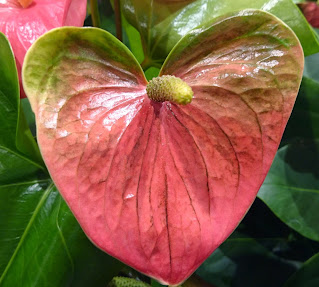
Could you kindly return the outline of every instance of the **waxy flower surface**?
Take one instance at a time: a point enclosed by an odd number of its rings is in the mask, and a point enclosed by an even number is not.
[[[163,77],[149,85],[139,64],[128,49],[111,35],[102,30],[91,28],[63,28],[54,30],[41,37],[28,52],[23,69],[23,83],[37,120],[37,135],[42,154],[53,180],[87,235],[98,247],[127,264],[163,283],[174,285],[181,283],[231,234],[250,207],[270,167],[296,98],[303,72],[303,51],[294,33],[282,22],[270,14],[257,10],[248,10],[220,17],[190,32],[172,50],[161,69],[160,76],[171,75],[173,79]],[[181,105],[172,99],[181,97],[180,88],[185,89],[187,96]],[[167,84],[174,95],[165,90]],[[151,101],[146,92],[153,95]],[[176,83],[174,92],[171,83]]]
[[[44,33],[54,28],[64,26],[83,26],[84,21],[86,14],[86,0],[39,0],[29,1],[7,0],[0,0],[0,31],[6,35],[10,42],[16,59],[19,77],[21,81],[21,69],[26,52],[35,40]],[[24,97],[24,93],[21,86],[21,96]]]

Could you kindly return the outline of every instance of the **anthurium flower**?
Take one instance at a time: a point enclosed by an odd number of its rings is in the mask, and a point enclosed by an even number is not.
[[[314,2],[304,2],[302,3],[298,3],[298,5],[305,17],[312,26],[316,28],[319,28],[319,1],[318,3]]]
[[[32,1],[28,0],[0,0],[0,31],[6,35],[10,42],[16,59],[19,77],[21,83],[21,69],[24,57],[27,50],[38,37],[48,31],[54,28],[64,26],[83,26],[86,13],[86,8],[87,0],[36,0]],[[25,97],[23,90],[21,85],[21,96]]]
[[[231,234],[252,204],[272,162],[297,95],[303,71],[303,51],[294,33],[282,22],[270,14],[257,10],[246,10],[218,18],[190,32],[173,49],[161,69],[160,77],[148,83],[139,64],[127,48],[107,32],[93,28],[63,28],[54,30],[41,37],[29,50],[23,68],[24,87],[36,116],[38,141],[46,164],[55,183],[87,235],[98,247],[127,264],[165,284],[176,285],[182,282]]]

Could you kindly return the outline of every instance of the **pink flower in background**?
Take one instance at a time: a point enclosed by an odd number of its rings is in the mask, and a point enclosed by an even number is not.
[[[8,38],[11,44],[16,59],[21,89],[21,97],[25,97],[25,95],[21,85],[21,69],[25,54],[28,49],[37,38],[49,30],[57,27],[66,26],[82,26],[86,15],[86,10],[87,0],[36,0],[32,1],[28,0],[0,0],[0,31],[4,33]]]
[[[298,5],[305,17],[307,19],[311,26],[312,26],[315,28],[319,28],[319,5],[315,2],[306,2],[304,3],[299,3]]]

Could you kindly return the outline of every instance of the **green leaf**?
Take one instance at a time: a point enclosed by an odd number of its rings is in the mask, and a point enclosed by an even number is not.
[[[316,54],[306,57],[305,59],[304,76],[311,78],[319,82],[319,75],[318,71],[319,63],[319,53],[316,53]]]
[[[155,66],[163,62],[170,51],[179,40],[191,30],[198,26],[210,21],[214,18],[230,12],[246,9],[260,9],[272,13],[283,21],[292,28],[297,35],[303,47],[305,55],[310,55],[319,51],[319,42],[313,30],[305,19],[297,6],[290,0],[248,0],[234,1],[230,0],[220,1],[215,0],[177,1],[154,1],[126,0],[121,2],[123,12],[129,23],[131,24],[140,32],[143,45],[145,58]]]
[[[150,68],[145,71],[145,76],[149,81],[153,78],[158,76],[160,71],[160,69],[153,67]]]
[[[231,237],[217,249],[199,268],[196,272],[199,276],[214,285],[220,287],[234,287],[251,286],[266,287],[270,286],[275,287],[281,287],[290,275],[297,270],[298,264],[292,261],[282,259],[268,251],[268,250],[252,238],[235,238]],[[272,273],[272,277],[268,275]]]
[[[153,287],[157,287],[166,286],[161,284],[160,283],[153,279],[151,279],[151,286]]]
[[[36,131],[35,116],[31,108],[29,100],[26,98],[24,98],[20,100],[21,102],[22,109],[25,115],[26,120],[33,136],[37,135],[36,134]]]
[[[35,142],[26,122],[21,108],[20,108],[19,85],[15,61],[13,55],[10,45],[5,35],[0,32],[0,76],[1,74],[0,88],[0,163],[5,168],[0,170],[0,182],[11,182],[12,178],[16,177],[17,175],[26,176],[39,169],[45,169],[37,144]]]
[[[311,79],[304,77],[302,81],[299,93],[291,116],[288,122],[284,135],[282,142],[282,145],[284,145],[298,139],[304,138],[305,139],[319,138],[319,83]]]
[[[290,144],[279,149],[269,172],[257,196],[263,200],[274,213],[286,224],[304,236],[314,240],[319,240],[319,215],[318,211],[319,203],[319,158],[318,154],[319,140],[309,141],[304,140],[294,144]]]
[[[315,287],[319,286],[319,253],[318,253],[304,263],[302,267],[290,278],[284,286],[285,287]]]
[[[125,17],[122,16],[122,20],[123,26],[127,35],[130,49],[134,55],[138,62],[142,62],[144,58],[143,48],[139,32],[131,25],[128,22],[125,18]]]
[[[305,58],[304,76],[311,78],[319,82],[319,75],[318,71],[319,61],[319,53],[315,53],[317,54],[311,55]],[[319,29],[313,28],[313,30],[319,42]]]
[[[28,182],[22,182],[15,184],[10,184],[0,187],[0,275],[0,286],[21,286],[22,281],[24,287],[69,286],[103,286],[115,276],[123,265],[111,257],[94,247],[84,234],[74,217],[54,186],[51,180],[36,180]]]

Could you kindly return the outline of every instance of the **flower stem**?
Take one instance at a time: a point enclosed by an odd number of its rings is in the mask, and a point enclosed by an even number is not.
[[[92,23],[94,27],[100,27],[100,18],[98,8],[98,1],[96,0],[90,0],[90,4],[91,12]]]
[[[122,28],[121,15],[120,4],[120,0],[114,0],[114,8],[115,16],[116,32],[116,36],[121,42],[122,40]]]

